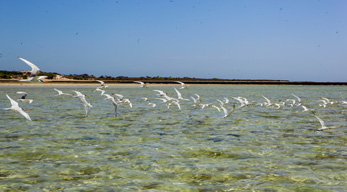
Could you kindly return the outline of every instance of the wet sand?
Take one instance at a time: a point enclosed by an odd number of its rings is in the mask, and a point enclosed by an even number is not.
[[[302,81],[291,81],[283,80],[279,81],[275,80],[221,80],[205,79],[203,80],[198,80],[182,81],[188,85],[197,84],[218,84],[223,85],[221,84],[230,85],[331,85],[346,86],[347,82],[324,82]],[[66,80],[62,81],[54,80],[49,80],[44,83],[20,82],[16,80],[0,80],[0,86],[14,86],[18,85],[23,86],[82,86],[80,85],[91,86],[100,85],[100,83],[93,80]],[[132,81],[134,80],[103,80],[107,85],[128,86],[139,86],[139,84]],[[179,85],[173,80],[146,80],[145,83],[149,83],[150,86],[157,85]]]

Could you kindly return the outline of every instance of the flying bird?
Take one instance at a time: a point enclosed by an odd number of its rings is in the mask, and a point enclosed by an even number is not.
[[[174,81],[177,83],[181,84],[180,90],[181,89],[185,89],[189,87],[184,83],[180,81]]]
[[[147,88],[147,84],[143,83],[145,82],[139,81],[134,81],[135,83],[139,83],[141,88]]]
[[[10,101],[12,106],[9,108],[4,108],[4,110],[13,110],[18,112],[26,118],[27,120],[32,121],[29,115],[20,107],[19,108],[18,102],[15,101],[6,94],[7,97]]]
[[[89,103],[87,101],[86,102],[85,95],[78,91],[74,91],[76,94],[77,95],[73,97],[78,97],[80,99],[84,106],[86,115],[87,117],[90,111],[93,106]]]
[[[224,118],[231,116],[231,115],[235,110],[236,108],[234,104],[232,110],[228,111],[224,106],[220,106],[221,110],[222,109],[224,113],[223,119]]]
[[[19,91],[15,93],[20,94],[22,95],[20,99],[17,99],[17,101],[28,102],[30,104],[34,101],[31,99],[26,99],[27,93],[22,91]]]
[[[97,80],[95,80],[101,84],[99,88],[107,88],[109,86],[105,85],[105,83],[103,81]]]
[[[189,101],[189,99],[185,99],[183,98],[181,93],[175,88],[174,88],[177,94],[178,98],[176,99],[180,100],[184,100]]]
[[[321,131],[325,129],[332,129],[336,127],[328,127],[326,126],[324,121],[320,118],[312,111],[311,111],[316,118],[318,120],[322,127],[317,130],[317,131]]]
[[[304,110],[304,112],[308,111],[312,111],[305,106],[306,105],[301,105],[301,106]]]
[[[106,94],[102,94],[107,97],[104,99],[106,100],[110,100],[114,106],[115,108],[115,115],[117,118],[117,110],[118,106],[116,101],[115,101],[114,97],[110,96],[112,95]]]
[[[47,78],[47,76],[37,76],[40,71],[40,69],[35,65],[27,60],[20,57],[17,57],[31,67],[31,69],[32,69],[30,73],[31,73],[28,79],[19,80],[19,81],[28,82],[43,82],[42,78]]]
[[[62,91],[55,88],[53,89],[58,92],[58,94],[54,96],[62,96],[66,95],[70,95],[72,94],[62,92]]]
[[[94,92],[99,91],[101,92],[101,95],[104,95],[105,91],[106,90],[100,89],[99,87],[97,88],[96,89]]]

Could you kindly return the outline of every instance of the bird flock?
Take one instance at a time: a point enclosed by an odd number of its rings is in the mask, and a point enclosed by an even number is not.
[[[242,108],[262,107],[270,108],[276,110],[287,108],[292,108],[312,115],[317,119],[320,126],[317,130],[320,131],[327,129],[331,129],[336,127],[326,125],[324,121],[316,114],[316,110],[306,105],[299,96],[292,94],[292,98],[285,99],[284,101],[279,100],[275,102],[270,100],[267,96],[262,95],[263,101],[261,102],[249,101],[247,98],[239,96],[235,97],[225,97],[216,99],[215,102],[205,102],[203,98],[198,94],[196,93],[189,97],[185,97],[175,86],[174,88],[175,94],[172,96],[164,91],[157,89],[152,89],[153,93],[152,97],[142,97],[141,99],[147,107],[154,108],[159,105],[163,105],[168,109],[175,107],[177,111],[182,110],[181,105],[184,105],[192,110],[199,109],[203,110],[209,108],[214,110],[218,113],[221,113],[220,118],[226,118],[231,117],[234,112]],[[130,99],[119,93],[108,93],[108,86],[102,81],[97,81],[101,84],[93,91],[97,96],[100,91],[100,96],[105,100],[109,100],[114,108],[114,116],[117,117],[117,110],[119,105],[129,106],[128,107],[133,109],[133,104]],[[52,89],[58,93],[52,96],[61,97],[65,97],[78,98],[84,107],[85,113],[85,117],[88,117],[94,106],[86,100],[86,95],[79,91],[73,90],[73,93],[66,93],[58,89],[54,88]],[[16,101],[6,94],[7,98],[10,100],[11,106],[10,108],[4,108],[4,110],[13,110],[18,112],[28,120],[31,121],[29,114],[24,109],[19,106],[18,102],[25,102],[29,104],[33,102],[33,99],[27,99],[27,93],[23,91],[15,92],[21,96]],[[347,107],[347,101],[334,101],[325,97],[321,97],[317,102],[316,108],[326,108],[335,105],[339,105]],[[141,83],[141,88],[148,88],[148,85],[143,87]],[[188,89],[186,85],[184,89]]]
[[[167,93],[158,89],[153,89],[153,98],[143,97],[141,98],[148,107],[154,108],[158,106],[159,104],[164,105],[169,109],[174,106],[180,111],[183,103],[185,106],[188,102],[188,105],[192,110],[197,109],[203,109],[210,108],[220,113],[222,113],[221,118],[226,118],[231,117],[236,110],[243,108],[250,108],[254,106],[272,108],[272,109],[291,108],[300,109],[304,112],[311,114],[318,120],[320,127],[316,130],[319,131],[335,128],[331,126],[326,126],[325,122],[318,116],[313,108],[309,108],[298,95],[292,94],[292,98],[285,99],[284,101],[279,100],[275,102],[263,95],[262,94],[263,102],[249,101],[247,98],[239,96],[230,98],[226,97],[216,99],[215,102],[204,102],[201,96],[195,93],[195,94],[189,97],[184,97],[178,89],[188,89],[188,85],[179,81],[175,81],[173,82],[178,83],[182,86],[177,89],[173,88],[176,94],[175,96],[171,96]],[[108,93],[108,86],[103,81],[95,80],[101,84],[92,92],[100,92],[100,96],[104,97],[104,100],[109,100],[112,104],[114,108],[114,114],[117,118],[118,105],[126,105],[133,109],[133,104],[130,99],[118,93]],[[28,121],[32,121],[28,113],[24,109],[19,106],[18,102],[25,102],[29,104],[33,103],[33,99],[27,99],[27,93],[23,91],[15,92],[22,96],[16,101],[7,94],[6,95],[10,101],[11,107],[2,109],[7,110],[13,110],[18,112],[25,117]],[[88,116],[93,108],[93,105],[86,100],[86,95],[79,91],[73,90],[74,94],[66,93],[53,87],[57,94],[53,96],[78,98],[84,107],[86,117]],[[321,97],[318,101],[318,106],[316,107],[324,108],[335,105],[347,106],[347,101],[342,100],[340,101],[334,101],[325,97]],[[25,81],[32,81],[43,82],[39,79],[45,78],[45,76],[38,76],[39,68],[30,62],[22,58],[17,57],[32,67],[30,78]],[[149,88],[148,84],[140,81],[134,81],[134,83],[140,84],[140,88]]]

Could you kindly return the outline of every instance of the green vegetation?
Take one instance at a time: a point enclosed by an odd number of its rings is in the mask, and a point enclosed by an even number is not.
[[[58,75],[68,79],[75,80],[90,80],[88,81],[98,80],[132,82],[132,81],[157,82],[169,82],[176,81],[189,82],[193,83],[196,82],[198,83],[210,81],[213,82],[222,82],[224,83],[228,81],[249,81],[262,83],[267,82],[287,82],[287,80],[268,80],[264,79],[260,80],[245,79],[241,80],[237,79],[229,79],[211,78],[211,79],[184,77],[170,77],[172,76],[166,77],[155,76],[153,77],[149,76],[135,77],[120,76],[114,77],[106,75],[102,75],[98,77],[93,76],[95,75],[83,74],[75,74],[63,75],[53,72],[42,72],[38,75],[49,77],[46,79],[56,80]],[[0,70],[0,79],[10,80],[13,79],[27,79],[29,75],[29,71],[10,71]]]
[[[155,81],[196,81],[205,80],[207,79],[202,79],[186,77],[180,78],[182,77],[170,77],[172,76],[166,77],[155,76],[153,77],[148,76],[142,77],[135,77],[119,76],[115,77],[104,75],[98,76],[100,77],[95,77],[94,75],[84,74],[76,74],[62,75],[57,73],[51,72],[42,72],[38,75],[42,76],[46,76],[49,77],[46,79],[55,79],[59,75],[64,77],[65,78],[73,80],[112,80],[133,81],[150,81],[148,80]],[[0,72],[0,79],[27,79],[29,74],[28,72],[8,71],[3,70],[1,71]],[[213,80],[218,80],[218,78],[213,78]]]
[[[9,79],[22,77],[24,74],[22,72],[14,71],[9,71],[1,70],[0,73],[0,79]]]

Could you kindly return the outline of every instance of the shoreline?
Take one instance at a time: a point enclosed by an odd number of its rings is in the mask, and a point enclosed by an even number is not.
[[[280,81],[272,80],[215,80],[208,79],[204,80],[199,80],[191,81],[193,80],[181,81],[187,84],[202,85],[206,84],[211,85],[267,85],[322,85],[346,86],[347,82],[322,82],[300,81],[294,81],[278,80]],[[47,80],[43,83],[20,82],[17,80],[10,80],[0,79],[0,86],[16,86],[14,85],[23,86],[47,86],[52,85],[56,86],[79,85],[99,85],[100,83],[94,80]],[[105,84],[112,85],[139,85],[138,83],[134,83],[133,80],[103,80]],[[154,85],[171,84],[175,85],[179,84],[174,81],[176,80],[143,80],[143,82],[148,83]]]

